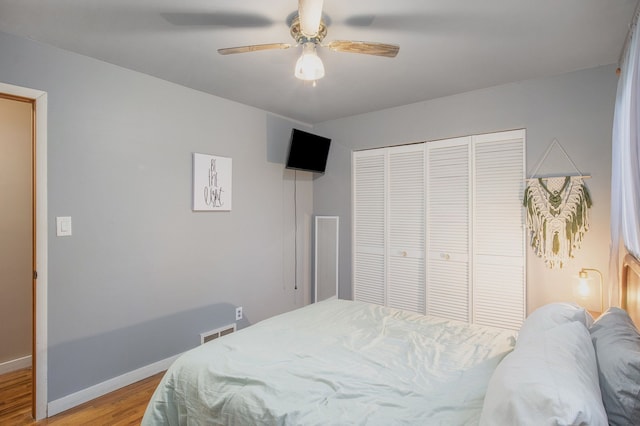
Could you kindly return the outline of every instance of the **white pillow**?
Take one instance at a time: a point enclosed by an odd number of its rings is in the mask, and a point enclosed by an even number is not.
[[[600,393],[595,355],[588,330],[581,322],[569,322],[538,333],[520,344],[498,365],[488,385],[480,421],[480,425],[530,425],[534,426],[551,425],[607,425],[607,420]]]
[[[640,421],[640,333],[634,325],[627,312],[619,308],[612,307],[595,322],[590,329],[593,344],[595,348],[600,380],[600,384],[604,405],[611,425],[630,425]]]
[[[541,332],[546,331],[556,326],[572,322],[579,322],[588,329],[593,323],[593,318],[584,308],[572,303],[559,302],[545,305],[537,309],[526,318],[519,332],[517,344],[530,338]]]

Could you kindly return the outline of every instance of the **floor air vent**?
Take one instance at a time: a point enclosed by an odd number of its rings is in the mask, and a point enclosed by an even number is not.
[[[236,329],[236,323],[227,325],[214,330],[208,331],[200,334],[201,340],[201,344],[203,344],[228,334],[233,333]]]

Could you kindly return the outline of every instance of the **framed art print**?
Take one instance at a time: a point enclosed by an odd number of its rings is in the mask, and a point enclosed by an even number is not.
[[[232,203],[232,158],[197,153],[193,153],[193,211],[231,211]]]

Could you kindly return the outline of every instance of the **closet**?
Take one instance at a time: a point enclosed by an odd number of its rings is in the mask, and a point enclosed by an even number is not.
[[[518,130],[354,152],[352,156],[353,248],[353,281],[354,299],[472,323],[518,329],[525,315],[525,228],[522,202],[525,168],[525,130]]]

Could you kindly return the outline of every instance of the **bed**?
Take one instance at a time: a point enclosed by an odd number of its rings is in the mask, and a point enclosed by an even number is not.
[[[182,356],[171,368],[155,395],[145,418],[145,424],[187,424],[187,419],[194,424],[294,424],[317,425],[340,424],[388,424],[418,421],[423,423],[432,418],[443,424],[464,424],[478,418],[482,405],[484,390],[495,366],[515,346],[515,332],[479,327],[359,302],[332,299],[317,303],[261,322],[210,344],[203,345]]]
[[[364,303],[334,299],[314,304],[269,319],[186,352],[168,370],[149,403],[142,425],[384,425],[407,424],[448,425],[577,424],[637,424],[640,414],[640,336],[625,310],[612,308],[595,321],[585,309],[569,303],[554,303],[538,309],[528,317],[519,333],[436,318]],[[640,287],[640,266],[633,257],[626,257],[625,262],[627,298],[622,300],[626,309]],[[629,371],[620,371],[621,364]]]

